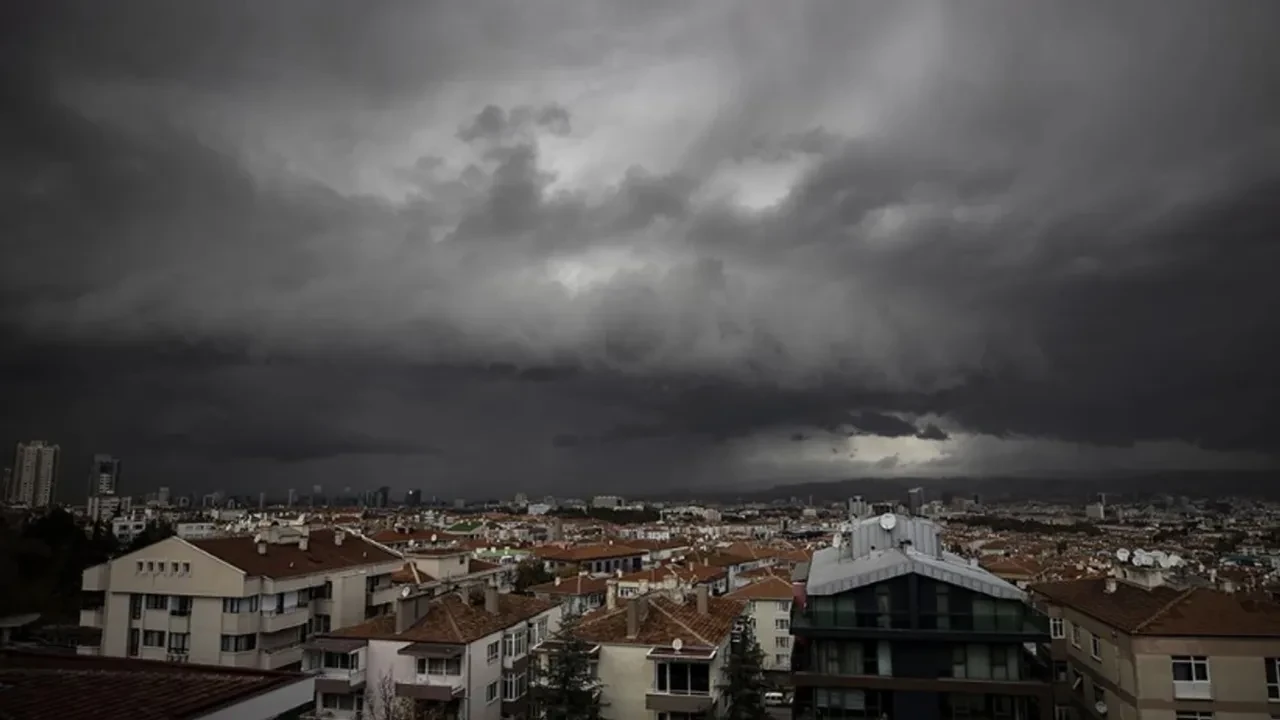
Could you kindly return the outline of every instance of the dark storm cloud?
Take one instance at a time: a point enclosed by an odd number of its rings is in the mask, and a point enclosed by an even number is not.
[[[0,272],[0,317],[27,360],[8,433],[163,447],[179,454],[308,459],[334,454],[430,457],[442,473],[490,462],[488,422],[550,473],[587,478],[610,453],[638,452],[648,463],[694,463],[696,441],[737,439],[772,430],[809,437],[855,433],[943,442],[960,431],[1114,444],[1170,439],[1230,450],[1276,451],[1277,286],[1280,170],[1280,59],[1270,35],[1280,16],[1275,3],[1232,3],[1206,16],[1200,3],[979,3],[605,4],[585,15],[575,3],[278,3],[125,1],[21,3],[3,10],[4,100],[13,111],[0,126],[0,212],[6,261]],[[747,176],[746,164],[808,163],[776,205],[744,209],[716,183]],[[135,359],[136,346],[197,347],[191,356]],[[136,385],[135,413],[119,421],[110,411]],[[410,411],[418,377],[441,395]]]

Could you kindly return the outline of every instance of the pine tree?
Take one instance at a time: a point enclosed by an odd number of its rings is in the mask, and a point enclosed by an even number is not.
[[[593,670],[590,654],[592,644],[581,639],[577,633],[580,622],[579,614],[566,612],[559,627],[546,644],[546,664],[531,666],[535,681],[531,683],[532,717],[544,720],[600,720],[602,707],[599,692],[601,685]]]
[[[765,720],[770,717],[765,702],[765,694],[768,689],[764,678],[763,665],[764,654],[756,639],[752,622],[746,617],[739,619],[731,640],[728,657],[723,669],[723,681],[722,689],[725,706],[723,717],[727,720]]]

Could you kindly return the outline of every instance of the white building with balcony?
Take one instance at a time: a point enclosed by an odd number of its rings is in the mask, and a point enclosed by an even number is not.
[[[789,673],[791,669],[792,638],[790,630],[790,615],[794,592],[791,581],[775,575],[768,575],[727,594],[728,598],[745,601],[748,613],[753,622],[755,637],[764,655],[764,669],[768,671]]]
[[[405,585],[393,613],[315,639],[307,644],[304,668],[316,674],[316,716],[349,720],[364,712],[381,718],[390,714],[436,712],[445,719],[490,720],[528,717],[528,664],[531,650],[558,630],[562,606],[542,599],[500,593],[495,586],[444,591],[437,587],[424,590]],[[388,704],[397,709],[388,714]]]
[[[190,540],[173,537],[83,571],[81,626],[101,630],[96,645],[81,646],[80,653],[276,670],[301,668],[302,644],[313,634],[361,623],[370,615],[376,591],[391,584],[390,575],[402,566],[404,559],[386,549],[340,531],[274,526],[257,535]]]

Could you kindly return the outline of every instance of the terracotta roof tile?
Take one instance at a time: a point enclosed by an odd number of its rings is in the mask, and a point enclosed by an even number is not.
[[[577,575],[571,577],[560,579],[559,583],[552,581],[527,588],[527,592],[556,595],[573,596],[601,593],[606,592],[609,578]]]
[[[770,575],[762,579],[751,583],[727,594],[726,597],[733,599],[746,600],[791,600],[794,596],[794,591],[791,581],[776,575]]]
[[[401,633],[395,633],[396,620],[394,615],[381,616],[357,625],[331,632],[326,636],[333,637],[397,640],[449,644],[467,644],[510,627],[555,607],[557,603],[519,595],[499,594],[499,612],[490,614],[484,608],[482,599],[479,603],[465,600],[457,593],[449,593],[433,599],[424,615],[412,626]]]
[[[691,597],[680,604],[663,595],[654,594],[633,600],[647,603],[648,609],[639,625],[637,637],[628,639],[626,602],[612,610],[602,609],[584,615],[580,623],[578,633],[581,638],[593,642],[619,644],[668,645],[678,637],[688,646],[719,646],[732,629],[733,622],[745,609],[745,602],[724,598],[708,597],[708,614],[698,614],[695,600]]]
[[[539,557],[564,562],[578,562],[636,556],[646,554],[646,550],[619,545],[605,544],[594,544],[565,547],[546,546],[534,549],[534,554]]]
[[[1105,592],[1106,577],[1032,585],[1030,590],[1052,601],[1090,616],[1128,634],[1190,636],[1251,636],[1280,637],[1280,604],[1252,597],[1241,596],[1206,588],[1177,589],[1165,586],[1146,589],[1118,580],[1114,594]]]
[[[268,544],[266,554],[259,554],[252,536],[238,536],[191,540],[192,545],[244,571],[247,575],[275,578],[291,577],[326,572],[365,565],[398,561],[400,557],[358,537],[347,533],[341,545],[335,544],[335,533],[331,530],[312,530],[308,538],[308,548],[304,551],[296,544]]]
[[[198,665],[177,664],[146,660],[14,651],[0,651],[0,718],[7,720],[46,720],[51,717],[66,720],[136,720],[140,718],[161,718],[169,720],[203,717],[213,711],[304,679],[302,674]]]

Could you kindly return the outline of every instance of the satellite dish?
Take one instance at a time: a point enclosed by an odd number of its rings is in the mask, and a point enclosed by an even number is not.
[[[1161,568],[1169,569],[1173,566],[1171,558],[1166,555],[1162,554],[1156,558]]]
[[[1105,715],[1107,712],[1107,706],[1105,702],[1100,701],[1095,704],[1094,708],[1098,715]]]
[[[842,534],[838,532],[833,535],[832,542],[832,546],[838,548],[842,547]]]
[[[433,533],[430,538],[430,541],[433,543],[437,542],[437,535]]]
[[[1133,552],[1132,561],[1135,566],[1142,566],[1146,564],[1149,556],[1146,551],[1142,549],[1138,549]]]
[[[672,640],[671,646],[676,653],[680,653],[684,645],[681,638],[677,637]]]
[[[896,516],[891,513],[886,513],[880,517],[879,522],[880,527],[886,531],[892,531],[896,525]]]
[[[1177,554],[1174,554],[1169,557],[1170,567],[1181,567],[1184,563],[1183,559]]]
[[[1122,563],[1128,562],[1131,556],[1130,550],[1124,548],[1120,548],[1115,552],[1115,556],[1118,561]]]
[[[400,595],[402,598],[406,598],[410,595],[411,591],[410,586],[406,585],[401,589]]]

